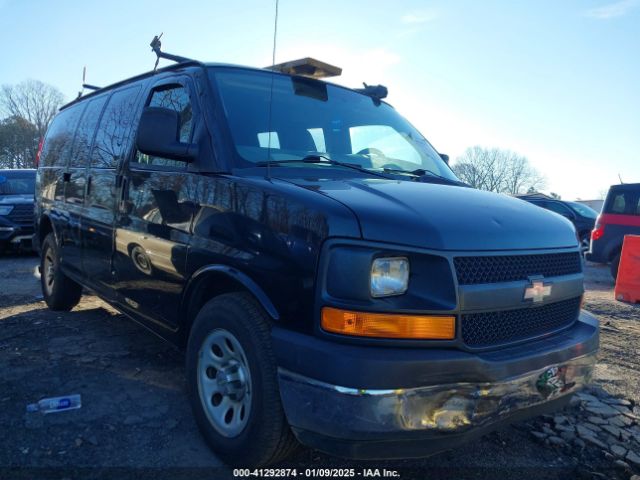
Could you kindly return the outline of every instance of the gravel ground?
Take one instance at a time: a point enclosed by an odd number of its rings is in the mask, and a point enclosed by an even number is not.
[[[232,474],[208,449],[198,432],[187,401],[182,354],[90,294],[71,313],[51,313],[42,301],[36,267],[38,258],[27,255],[0,256],[0,480],[16,478],[154,478],[221,478]],[[367,469],[396,470],[401,478],[508,478],[512,479],[609,478],[627,479],[640,471],[635,455],[640,455],[640,373],[638,357],[640,350],[640,305],[627,305],[613,300],[613,284],[606,268],[588,264],[585,308],[600,316],[602,326],[601,351],[592,388],[556,417],[544,416],[491,434],[458,449],[420,460],[356,462],[331,457],[305,448],[282,468],[354,468],[356,476],[366,476]],[[82,409],[51,415],[27,414],[24,406],[41,398],[74,393],[82,394]]]

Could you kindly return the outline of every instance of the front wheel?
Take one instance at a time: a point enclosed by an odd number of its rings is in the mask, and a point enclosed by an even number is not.
[[[42,245],[40,270],[41,276],[41,285],[44,299],[50,309],[56,311],[68,311],[78,304],[80,300],[82,292],[82,287],[63,273],[60,268],[60,261],[58,247],[53,233],[49,233],[45,238]]]
[[[256,467],[271,464],[283,459],[295,449],[297,443],[287,423],[280,399],[275,358],[271,348],[270,321],[260,306],[248,293],[228,293],[210,300],[197,315],[188,342],[186,364],[190,399],[197,424],[210,447],[227,463],[233,466]]]

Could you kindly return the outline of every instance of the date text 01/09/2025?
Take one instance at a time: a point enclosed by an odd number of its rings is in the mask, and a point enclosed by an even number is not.
[[[305,478],[353,478],[357,477],[372,478],[399,478],[400,474],[396,470],[372,468],[355,469],[351,468],[308,468],[303,470],[299,470],[294,468],[262,468],[258,469],[233,469],[233,476],[240,478],[257,477],[270,478],[295,478],[299,476]]]

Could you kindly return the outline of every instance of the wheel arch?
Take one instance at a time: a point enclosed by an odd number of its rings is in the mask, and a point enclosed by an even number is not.
[[[43,241],[49,233],[53,233],[57,242],[57,234],[55,229],[54,224],[48,214],[43,214],[39,219],[36,232],[37,232],[37,243],[36,247],[40,252]]]
[[[197,314],[204,304],[211,299],[224,293],[236,291],[245,291],[251,294],[262,307],[270,318],[274,321],[281,320],[278,311],[266,293],[253,279],[243,272],[230,266],[219,264],[213,264],[201,268],[194,273],[188,281],[183,294],[180,308],[181,316],[184,320],[182,327],[185,342],[188,337],[190,329]]]

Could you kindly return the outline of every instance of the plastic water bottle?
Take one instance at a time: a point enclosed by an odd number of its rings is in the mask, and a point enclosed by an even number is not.
[[[27,405],[27,412],[41,412],[45,414],[66,411],[81,408],[81,396],[77,394],[65,396],[46,398],[42,399],[36,403],[34,403]]]

